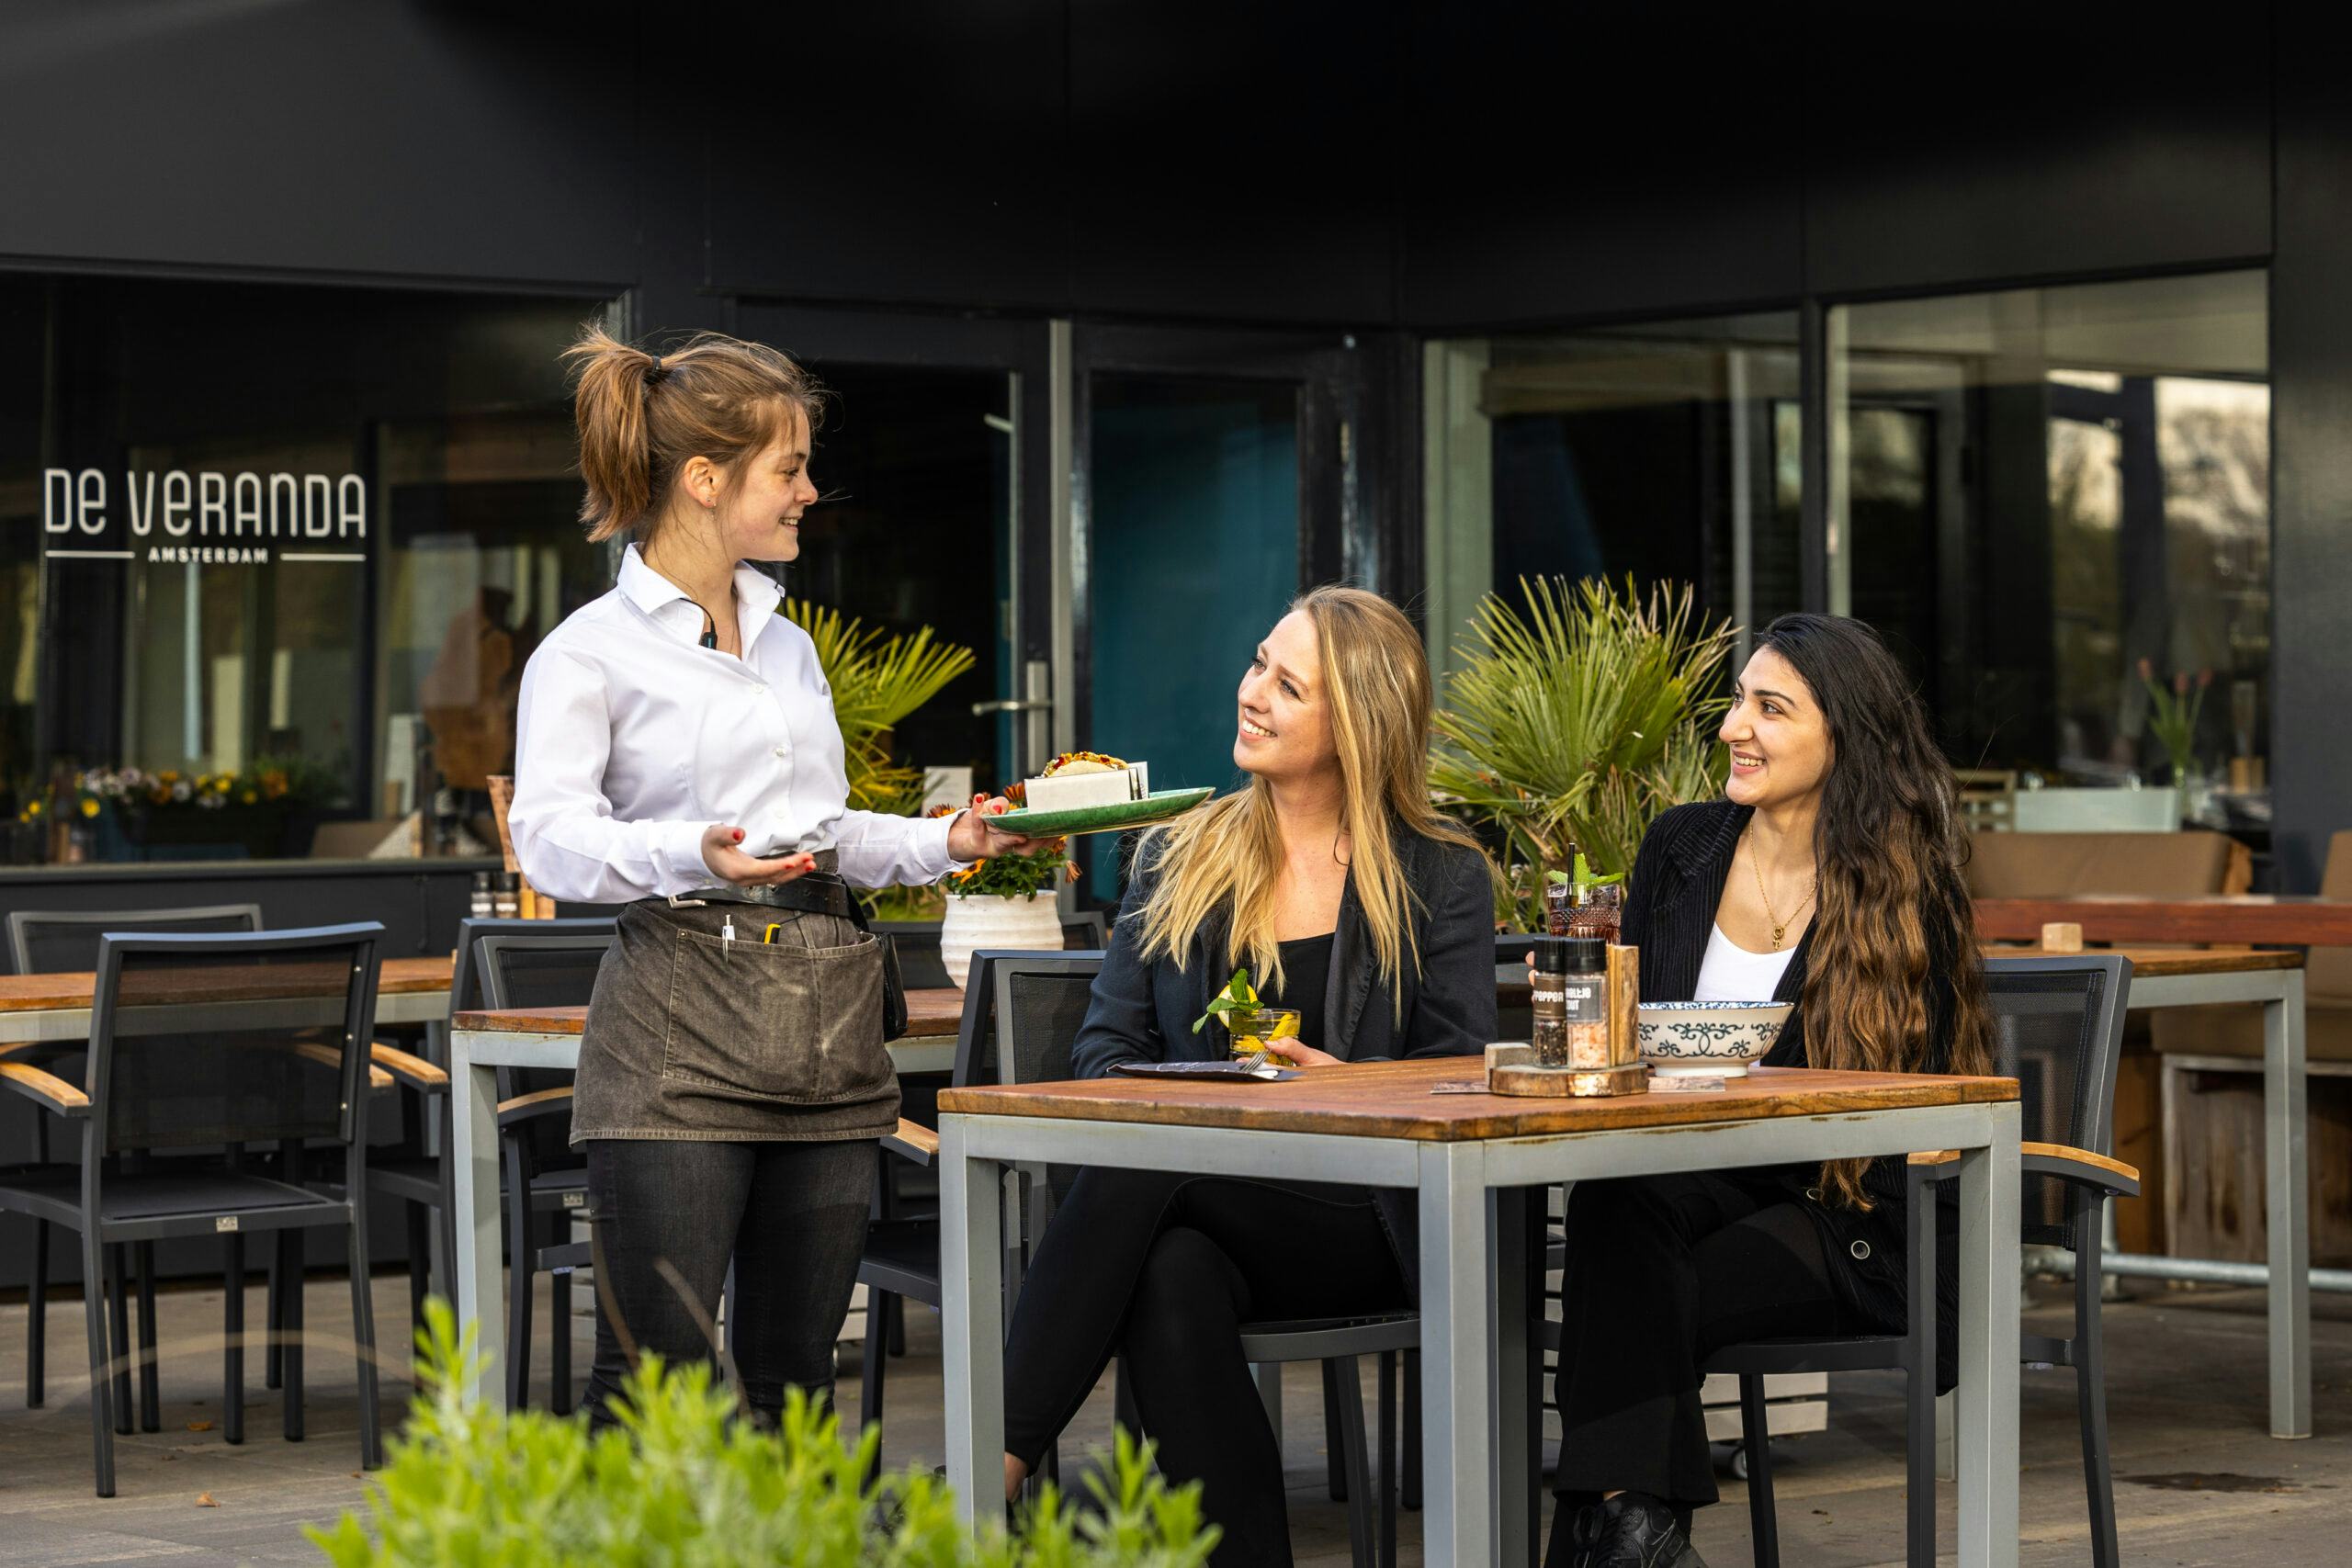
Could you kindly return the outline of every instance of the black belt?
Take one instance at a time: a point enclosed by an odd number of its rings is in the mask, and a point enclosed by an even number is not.
[[[722,886],[695,889],[665,900],[674,905],[718,902],[753,905],[802,912],[826,914],[864,923],[849,885],[836,874],[814,872],[781,885]]]

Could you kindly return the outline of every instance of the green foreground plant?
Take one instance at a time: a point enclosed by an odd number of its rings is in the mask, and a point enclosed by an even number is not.
[[[1119,1431],[1108,1478],[1088,1475],[1097,1507],[1082,1513],[1049,1484],[1012,1531],[994,1524],[973,1533],[956,1521],[953,1493],[928,1471],[911,1470],[869,1482],[879,1431],[845,1447],[836,1416],[793,1389],[776,1432],[760,1430],[702,1364],[666,1369],[653,1357],[625,1383],[618,1425],[592,1438],[582,1419],[493,1409],[474,1397],[472,1332],[460,1337],[447,1303],[435,1299],[418,1336],[418,1392],[404,1435],[393,1439],[362,1512],[346,1512],[334,1528],[306,1533],[338,1567],[662,1568],[1199,1568],[1219,1533],[1201,1517],[1198,1484],[1170,1490],[1151,1468],[1149,1449]]]
[[[1625,874],[1650,822],[1669,807],[1720,793],[1727,764],[1714,734],[1728,703],[1719,688],[1734,637],[1728,621],[1710,624],[1695,613],[1692,590],[1659,583],[1644,602],[1629,577],[1621,594],[1603,581],[1521,578],[1524,614],[1498,594],[1488,593],[1475,611],[1436,719],[1430,785],[1438,807],[1482,831],[1498,851],[1504,879],[1496,916],[1521,930],[1543,930],[1542,886],[1546,873],[1570,873],[1577,851],[1604,874]]]

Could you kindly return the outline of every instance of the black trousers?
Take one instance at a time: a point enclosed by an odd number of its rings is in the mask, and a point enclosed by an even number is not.
[[[1815,1225],[1783,1172],[1730,1171],[1577,1183],[1568,1199],[1563,1292],[1563,1350],[1555,1387],[1564,1434],[1556,1486],[1560,1498],[1548,1562],[1564,1562],[1566,1520],[1607,1490],[1639,1490],[1684,1509],[1713,1503],[1718,1497],[1700,1398],[1700,1363],[1724,1346],[1760,1337],[1849,1331]]]
[[[860,1139],[816,1142],[592,1140],[587,1145],[598,1312],[595,1356],[585,1401],[594,1427],[612,1424],[611,1402],[638,1356],[653,1351],[672,1364],[716,1358],[712,1334],[730,1259],[735,1269],[735,1317],[728,1328],[745,1403],[760,1421],[774,1423],[789,1385],[831,1400],[835,1341],[848,1307],[867,1229],[876,1145]]]
[[[1015,1308],[1005,1357],[1007,1450],[1034,1468],[1091,1391],[1114,1350],[1124,1349],[1129,1385],[1145,1434],[1158,1444],[1158,1467],[1171,1483],[1202,1482],[1204,1514],[1225,1532],[1212,1561],[1220,1568],[1292,1562],[1279,1444],[1239,1348],[1243,1323],[1371,1314],[1403,1307],[1410,1294],[1368,1190],[1091,1168],[1081,1172],[1041,1242]]]

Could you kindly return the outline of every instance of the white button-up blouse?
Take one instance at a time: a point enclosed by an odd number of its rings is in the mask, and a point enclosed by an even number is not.
[[[567,617],[532,654],[520,682],[516,778],[509,825],[518,863],[536,888],[560,900],[609,904],[684,892],[718,882],[701,856],[702,835],[716,822],[743,828],[742,850],[758,857],[838,849],[842,876],[860,886],[933,882],[951,869],[947,818],[913,818],[848,809],[843,743],[811,639],[776,611],[782,593],[766,574],[739,564],[734,580],[743,653],[741,659],[699,645],[704,614],[682,590],[645,565],[634,545],[626,550],[615,589]]]

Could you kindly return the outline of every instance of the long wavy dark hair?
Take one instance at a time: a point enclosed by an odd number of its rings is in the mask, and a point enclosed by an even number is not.
[[[1957,805],[1957,784],[1904,670],[1872,628],[1852,618],[1793,613],[1774,620],[1758,643],[1783,658],[1810,688],[1827,722],[1833,753],[1815,824],[1816,917],[1802,1000],[1810,1065],[1827,1069],[1984,1074],[1991,1070],[1993,1028],[1963,873],[1970,841]],[[1857,1159],[1825,1164],[1823,1188],[1856,1208],[1872,1206],[1860,1179],[1869,1161]],[[1952,989],[1948,1043],[1931,1039],[1930,989],[1947,982]]]

